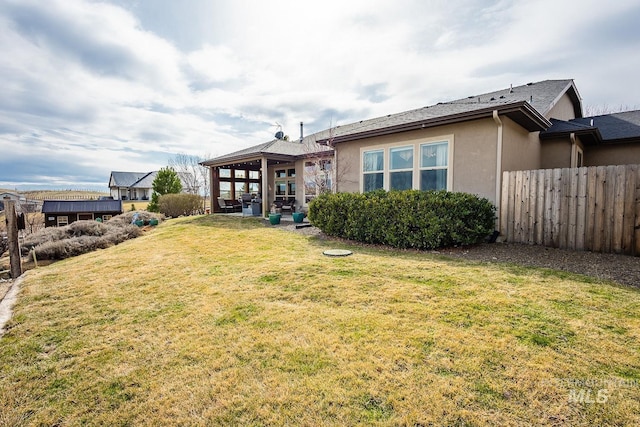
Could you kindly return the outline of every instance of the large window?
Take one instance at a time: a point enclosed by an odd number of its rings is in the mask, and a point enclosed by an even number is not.
[[[309,203],[313,198],[323,193],[332,191],[333,185],[333,177],[332,164],[330,159],[323,159],[325,160],[313,161],[306,161],[304,168],[304,193],[305,203]]]
[[[390,163],[389,167],[390,173],[390,190],[406,190],[412,188],[413,176],[413,146],[406,147],[390,148],[389,152],[390,158]]]
[[[438,190],[447,189],[447,181],[449,157],[449,148],[447,141],[424,144],[420,144],[420,189],[424,191],[429,190]]]
[[[287,169],[279,169],[275,171],[275,195],[281,197],[292,197],[296,195],[295,168],[291,168]]]
[[[373,150],[363,152],[363,191],[365,192],[372,191],[377,189],[384,188],[384,150]]]
[[[453,134],[441,137],[414,142],[406,142],[399,144],[391,144],[368,148],[361,151],[361,191],[366,192],[378,189],[384,189],[388,191],[414,189],[426,191],[431,190],[448,190],[452,183],[451,158],[453,147]]]

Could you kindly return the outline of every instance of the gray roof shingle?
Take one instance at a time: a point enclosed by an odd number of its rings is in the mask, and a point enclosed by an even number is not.
[[[606,142],[604,143],[621,142],[632,140],[640,140],[640,110],[634,110],[625,112],[589,117],[578,118],[567,121],[552,119],[552,126],[548,129],[540,134],[540,137],[544,139],[565,136],[571,133],[580,134],[589,143]]]
[[[44,214],[55,213],[103,213],[107,212],[122,213],[122,205],[120,200],[49,200],[45,200],[42,207],[42,211]]]

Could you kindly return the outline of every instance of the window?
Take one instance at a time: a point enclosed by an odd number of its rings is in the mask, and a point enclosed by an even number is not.
[[[449,156],[448,142],[444,141],[443,142],[429,143],[420,145],[420,190],[438,190],[447,189],[447,185]]]
[[[384,150],[373,150],[363,152],[363,191],[365,192],[372,191],[377,189],[384,188]]]
[[[305,203],[309,203],[315,197],[323,193],[332,191],[333,179],[332,164],[330,159],[322,159],[324,160],[310,161],[305,162],[304,173],[304,193]]]
[[[220,197],[224,199],[231,199],[231,182],[227,181],[220,181],[219,183]]]
[[[289,169],[279,169],[275,171],[275,195],[283,197],[296,196],[296,188],[295,177],[296,175],[295,168],[291,168]]]
[[[78,220],[93,220],[94,218],[93,214],[91,213],[79,213],[78,216]]]
[[[102,218],[103,222],[105,222],[111,219],[112,217],[112,215],[103,215]]]
[[[65,226],[69,224],[68,220],[68,216],[58,216],[57,219],[57,226]]]
[[[405,190],[413,188],[413,146],[407,146],[409,147],[390,148],[389,152],[390,160],[389,171],[390,169],[390,190]]]
[[[576,160],[576,166],[574,167],[583,167],[583,149],[579,147],[576,147],[576,155],[577,153]]]
[[[229,169],[219,169],[219,177],[222,178],[231,178],[231,170]]]
[[[241,196],[241,195],[247,192],[247,184],[243,181],[241,182],[235,182],[234,184],[235,194],[236,198],[242,197]]]
[[[234,174],[235,178],[240,179],[245,179],[247,175],[245,170],[240,170],[236,169],[234,172]]]

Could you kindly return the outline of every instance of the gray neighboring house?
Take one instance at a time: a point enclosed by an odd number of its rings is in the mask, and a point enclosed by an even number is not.
[[[103,221],[107,221],[113,216],[123,213],[121,200],[44,200],[42,210],[45,221],[45,227],[60,226],[64,226],[79,220],[96,220],[99,218]]]
[[[115,200],[140,200],[145,201],[151,198],[153,183],[157,175],[158,171],[146,172],[124,172],[112,171],[110,176],[109,183],[110,195]],[[200,188],[194,187],[194,179],[192,174],[189,173],[177,172],[183,186],[183,192],[187,193],[198,194]]]

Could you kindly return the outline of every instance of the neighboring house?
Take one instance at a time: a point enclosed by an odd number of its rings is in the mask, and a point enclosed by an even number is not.
[[[150,200],[153,189],[153,182],[155,179],[158,171],[148,172],[123,172],[111,171],[109,182],[110,195],[116,200]],[[189,173],[177,172],[183,186],[183,192],[187,193],[198,194],[199,188],[194,188],[194,182],[193,175]]]
[[[232,177],[249,166],[259,176],[264,169],[268,173],[258,183],[257,191],[267,187],[267,200],[272,201],[283,191],[278,182],[293,182],[297,189],[304,182],[305,154],[300,153],[291,157],[286,164],[274,162],[281,150],[289,150],[289,144],[307,145],[307,152],[318,152],[332,164],[333,191],[350,192],[364,192],[380,188],[388,190],[416,189],[421,190],[442,189],[472,193],[488,199],[500,209],[502,172],[507,171],[577,166],[640,163],[640,112],[636,111],[588,118],[584,118],[581,98],[573,80],[545,80],[403,112],[335,127],[306,137],[301,144],[274,141],[201,163],[211,168],[211,188],[212,200],[221,193],[221,171]],[[333,153],[319,150],[323,146],[333,149]],[[290,173],[297,179],[288,180]],[[231,188],[231,196],[238,196]]]
[[[95,220],[99,218],[103,221],[107,221],[113,216],[118,215],[122,213],[122,202],[118,200],[44,200],[42,210],[45,220],[45,227],[58,226],[64,226],[78,220]]]
[[[17,203],[17,207],[23,212],[37,212],[41,209],[42,201],[38,200],[29,200],[24,196],[20,194],[8,192],[3,192],[5,193],[0,193],[0,211],[4,209],[4,205],[3,200],[7,199],[15,201]]]

